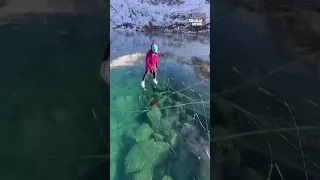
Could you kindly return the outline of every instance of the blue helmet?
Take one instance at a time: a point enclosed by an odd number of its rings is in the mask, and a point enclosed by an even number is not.
[[[158,45],[156,44],[152,44],[151,47],[152,52],[157,53],[158,51]]]

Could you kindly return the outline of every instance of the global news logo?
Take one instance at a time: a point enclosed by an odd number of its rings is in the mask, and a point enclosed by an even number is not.
[[[189,19],[189,24],[190,22],[192,26],[203,26],[205,22],[205,18],[203,17],[198,18],[200,19]]]

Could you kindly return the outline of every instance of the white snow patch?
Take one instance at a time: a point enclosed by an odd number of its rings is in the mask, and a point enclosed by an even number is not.
[[[135,54],[124,55],[126,56],[121,56],[111,61],[110,65],[110,69],[112,69],[127,66],[134,66],[138,64],[139,64],[139,61],[141,61],[144,59],[145,55],[146,54],[140,53],[133,53]],[[141,65],[143,62],[142,63],[140,62]]]

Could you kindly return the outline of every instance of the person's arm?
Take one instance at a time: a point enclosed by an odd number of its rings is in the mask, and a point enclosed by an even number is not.
[[[150,59],[151,61],[150,53],[147,53],[146,56],[146,66],[150,68]]]
[[[156,66],[158,69],[159,64],[158,66],[158,56],[156,59]]]

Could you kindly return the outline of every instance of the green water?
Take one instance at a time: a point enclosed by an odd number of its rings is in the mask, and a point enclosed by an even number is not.
[[[144,56],[140,57],[135,63],[111,69],[110,74],[110,149],[110,180],[139,179],[173,179],[178,180],[199,179],[204,180],[209,178],[209,158],[205,155],[204,144],[188,143],[192,137],[182,131],[186,124],[195,129],[188,134],[194,134],[199,142],[204,141],[207,146],[207,151],[210,152],[208,144],[210,110],[209,103],[209,83],[198,79],[191,62],[191,56],[204,57],[204,60],[208,60],[209,50],[209,42],[200,41],[204,37],[176,35],[127,34],[111,32],[111,62],[122,56],[129,59],[126,55],[140,52],[145,53],[153,40],[158,42],[160,50],[158,77],[158,86],[153,85],[151,74],[146,80],[146,90],[142,89],[140,85],[144,69]],[[194,53],[187,53],[187,46],[195,49]]]
[[[62,179],[70,180],[82,178],[92,179],[84,175],[93,167],[106,161],[102,158],[98,159],[91,155],[106,154],[106,142],[100,131],[100,127],[106,132],[107,122],[106,104],[108,96],[105,92],[104,84],[100,77],[99,70],[105,45],[107,25],[103,23],[104,19],[99,16],[73,16],[51,15],[46,17],[46,24],[42,16],[32,21],[16,22],[0,27],[0,40],[1,53],[0,80],[1,84],[0,93],[0,140],[1,144],[0,153],[0,179],[51,180]]]

